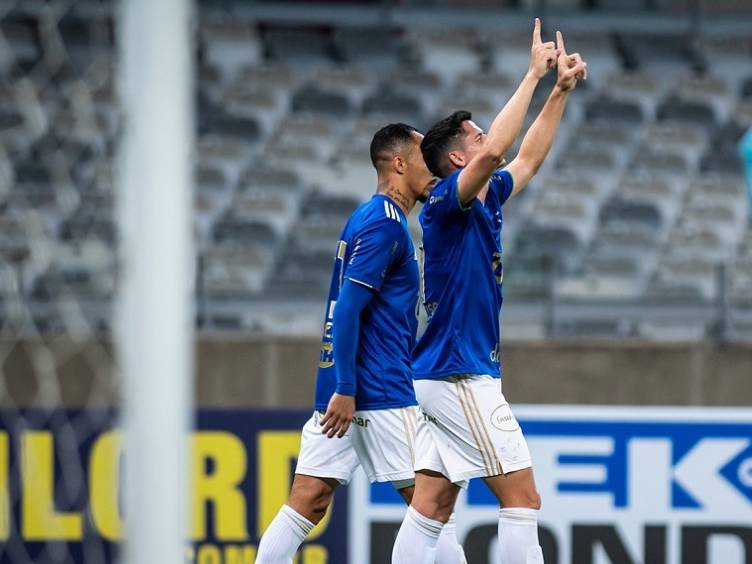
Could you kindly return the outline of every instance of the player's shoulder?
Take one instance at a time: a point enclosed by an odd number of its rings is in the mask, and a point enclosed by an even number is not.
[[[430,213],[432,208],[445,202],[449,199],[455,197],[455,193],[457,182],[457,178],[461,171],[457,171],[438,181],[431,191],[421,211],[421,218]]]
[[[351,225],[355,233],[359,233],[379,231],[384,231],[388,233],[397,233],[404,231],[403,224],[406,220],[401,213],[396,204],[389,199],[384,197],[373,197],[372,199],[360,205],[351,218]]]

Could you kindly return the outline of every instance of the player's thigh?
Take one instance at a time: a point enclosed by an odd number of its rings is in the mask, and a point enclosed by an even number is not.
[[[350,429],[342,438],[335,437],[330,438],[323,434],[320,420],[322,415],[317,411],[312,416],[304,425],[301,436],[301,446],[295,473],[302,475],[320,478],[332,478],[344,484],[348,483],[359,464],[352,440],[352,433]]]
[[[398,490],[413,484],[414,476],[416,426],[418,413],[416,406],[404,407],[404,408],[356,411],[351,428],[353,445],[360,464],[371,482],[393,482]]]
[[[532,468],[527,468],[520,470],[495,476],[483,478],[485,483],[498,499],[501,507],[521,507],[526,508],[539,509],[541,505],[541,500],[536,487],[533,470]]]

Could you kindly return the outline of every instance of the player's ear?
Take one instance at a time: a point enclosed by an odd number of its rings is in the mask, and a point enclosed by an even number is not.
[[[454,167],[459,168],[463,168],[466,163],[463,155],[459,152],[455,151],[448,152],[448,158],[450,162]]]
[[[401,156],[397,155],[393,159],[392,163],[395,171],[399,174],[404,174],[406,169],[406,162]]]

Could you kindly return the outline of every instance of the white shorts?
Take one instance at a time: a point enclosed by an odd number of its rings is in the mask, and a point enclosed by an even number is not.
[[[495,476],[531,467],[532,463],[527,444],[519,425],[502,393],[500,380],[487,375],[464,375],[447,377],[435,380],[415,380],[414,386],[428,433],[419,428],[418,435],[418,454],[415,469],[437,471],[448,477],[452,482],[462,484],[471,478]]]
[[[346,485],[360,464],[371,482],[397,482],[398,489],[414,484],[415,444],[416,427],[420,411],[416,406],[394,409],[357,411],[347,432],[343,438],[329,438],[321,432],[320,419],[324,415],[316,410],[303,427],[300,451],[295,473],[325,478],[334,478]]]

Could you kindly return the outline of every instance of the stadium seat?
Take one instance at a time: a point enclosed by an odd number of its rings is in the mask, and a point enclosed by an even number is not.
[[[344,27],[335,31],[334,36],[335,47],[342,59],[350,63],[356,63],[365,67],[371,72],[378,74],[385,73],[397,66],[402,61],[405,48],[400,31],[394,28],[377,27]]]
[[[332,53],[329,41],[325,34],[316,30],[304,29],[269,29],[262,35],[268,57],[276,61],[281,61],[298,66],[307,65],[318,62],[324,62],[332,59]]]
[[[272,226],[267,222],[263,221],[249,220],[238,217],[231,211],[216,222],[213,228],[213,238],[216,244],[229,247],[243,247],[249,244],[261,244],[274,247],[278,242],[279,237]]]
[[[639,125],[643,120],[643,111],[638,104],[631,102],[619,101],[603,97],[594,100],[586,105],[586,116],[588,120],[595,121],[618,122],[625,125]]]
[[[605,223],[611,220],[616,220],[624,222],[637,223],[644,224],[650,227],[657,228],[662,224],[663,219],[658,208],[654,205],[642,202],[633,202],[616,196],[604,205],[600,213],[600,220]]]
[[[656,116],[659,121],[674,121],[685,123],[695,124],[702,127],[711,128],[715,127],[717,123],[715,111],[710,106],[703,102],[695,101],[686,101],[676,97],[671,96],[658,106]]]
[[[364,98],[374,87],[375,77],[364,68],[353,65],[342,64],[337,66],[329,66],[318,69],[313,76],[311,80],[318,90],[343,95],[347,98],[350,106],[357,107],[361,105]]]
[[[386,121],[391,121],[395,120],[416,123],[420,125],[424,117],[423,108],[420,99],[412,95],[397,92],[388,88],[382,88],[366,98],[363,103],[362,110],[365,115],[377,115],[381,117]]]
[[[202,21],[200,37],[204,52],[205,61],[219,71],[221,80],[227,82],[234,80],[244,66],[254,65],[260,62],[263,54],[260,41],[253,25],[246,22],[217,20]]]
[[[338,117],[343,115],[347,115],[351,110],[348,98],[343,95],[322,91],[311,85],[307,85],[296,91],[292,98],[292,109],[296,112],[306,112],[324,114]]]
[[[438,75],[445,84],[451,84],[457,76],[466,73],[473,73],[478,74],[481,64],[481,60],[476,38],[470,29],[449,34],[443,30],[439,31],[423,30],[418,30],[411,31],[409,39],[413,48],[417,50],[423,67]]]
[[[269,249],[256,245],[242,249],[211,249],[205,254],[202,262],[203,268],[202,280],[207,297],[219,299],[241,299],[261,292],[273,264],[273,257]]]

